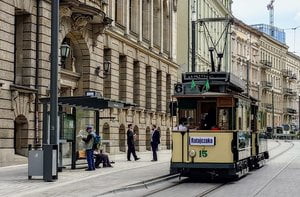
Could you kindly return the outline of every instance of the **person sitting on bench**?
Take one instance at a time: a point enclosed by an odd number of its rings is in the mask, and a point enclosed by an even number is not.
[[[95,151],[95,158],[96,158],[95,162],[95,166],[96,168],[100,168],[100,163],[103,163],[103,167],[112,167],[112,166],[110,162],[109,158],[107,154],[103,153],[103,150],[100,149],[100,151]]]

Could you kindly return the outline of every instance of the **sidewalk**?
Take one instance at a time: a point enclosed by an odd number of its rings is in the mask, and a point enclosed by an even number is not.
[[[110,156],[110,159],[114,161],[113,168],[101,168],[94,171],[84,171],[84,169],[78,169],[74,170],[66,169],[62,172],[58,174],[58,180],[54,182],[45,182],[42,180],[27,180],[27,165],[11,166],[0,168],[0,196],[83,196],[91,196],[118,188],[130,184],[168,174],[169,170],[169,164],[171,156],[170,150],[162,150],[158,152],[158,162],[151,162],[152,156],[152,151],[137,153],[137,155],[142,159],[138,161],[127,161],[126,154],[114,155]]]

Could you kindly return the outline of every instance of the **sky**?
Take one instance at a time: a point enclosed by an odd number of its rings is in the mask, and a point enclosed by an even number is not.
[[[294,28],[300,26],[300,0],[276,0],[273,4],[274,8],[274,23],[278,28],[285,29],[286,35],[286,43],[289,47],[289,51],[294,52],[298,55],[300,55],[300,27],[295,30],[289,30],[290,28]],[[232,10],[235,17],[241,20],[245,23],[249,25],[254,24],[259,24],[263,23],[265,24],[269,24],[269,11],[267,10],[267,6],[271,0],[233,0]]]

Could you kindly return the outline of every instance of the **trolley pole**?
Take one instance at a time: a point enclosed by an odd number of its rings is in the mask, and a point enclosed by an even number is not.
[[[191,71],[194,72],[195,72],[196,62],[196,42],[195,44],[196,40],[196,15],[194,11],[192,13],[192,33],[191,31],[192,35],[192,56],[191,58],[192,62],[191,66],[192,64]]]

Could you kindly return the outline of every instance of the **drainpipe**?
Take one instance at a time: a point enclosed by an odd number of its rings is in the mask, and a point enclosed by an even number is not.
[[[34,139],[34,143],[35,145],[39,143],[39,125],[38,127],[39,121],[39,111],[38,107],[39,103],[39,86],[38,82],[39,74],[39,38],[40,28],[39,24],[40,20],[40,9],[39,11],[40,4],[40,0],[36,0],[36,63],[35,82],[35,88],[37,91],[35,97],[35,104],[34,108],[35,114],[34,118],[35,126]]]

